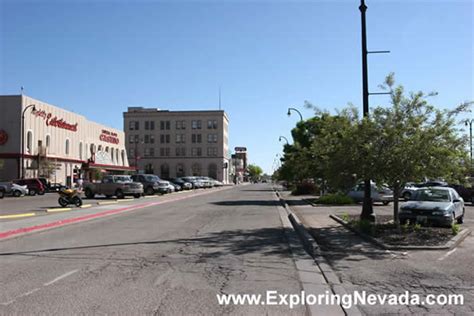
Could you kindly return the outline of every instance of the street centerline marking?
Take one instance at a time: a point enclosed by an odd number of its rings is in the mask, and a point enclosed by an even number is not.
[[[44,284],[44,286],[48,286],[54,283],[71,275],[79,271],[78,269],[74,270],[73,270],[66,273],[58,277],[51,281]]]

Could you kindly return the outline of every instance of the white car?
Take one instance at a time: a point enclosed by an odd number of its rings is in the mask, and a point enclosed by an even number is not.
[[[393,195],[393,191],[388,188],[389,187],[383,186],[378,186],[374,183],[371,183],[371,197],[374,202],[380,202],[387,205],[394,200]],[[364,199],[364,187],[365,189],[364,183],[360,183],[353,188],[347,195],[352,198],[355,202],[362,202]]]

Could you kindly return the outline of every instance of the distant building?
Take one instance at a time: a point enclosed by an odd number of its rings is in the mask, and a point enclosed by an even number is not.
[[[100,174],[108,172],[119,173],[132,170],[129,166],[124,143],[124,132],[88,120],[83,116],[23,95],[12,95],[0,97],[0,180],[4,181],[23,177],[44,177],[54,182],[70,185],[79,177],[90,179],[99,178]],[[23,130],[24,142],[22,151],[22,115],[24,111],[24,126]]]
[[[232,162],[234,173],[234,174],[240,182],[248,180],[247,179],[247,148],[245,147],[236,147],[234,148],[235,152],[231,157],[232,157]]]
[[[129,107],[127,112],[124,112],[124,128],[126,139],[126,146],[131,165],[135,166],[140,172],[156,174],[165,179],[190,175],[211,177],[225,183],[229,182],[229,170],[230,158],[228,152],[228,127],[229,121],[225,112],[220,110],[198,111],[176,111],[162,110],[155,108]]]

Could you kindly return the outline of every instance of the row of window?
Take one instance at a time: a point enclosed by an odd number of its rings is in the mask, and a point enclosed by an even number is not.
[[[88,144],[83,145],[83,142],[79,142],[79,149],[78,151],[80,160],[85,160],[88,156],[88,151],[91,155],[93,152],[104,151],[110,154],[111,161],[114,163],[120,164],[120,157],[121,159],[121,163],[124,164],[125,162],[125,152],[123,149],[119,155],[119,149],[109,148],[107,145],[104,149],[102,145],[97,146],[93,144],[88,145]],[[33,132],[28,130],[26,140],[26,152],[29,154],[36,154],[33,147]],[[64,154],[69,157],[71,147],[69,139],[66,139],[64,145]],[[45,138],[45,142],[44,147],[49,150],[51,143],[51,138],[49,134]],[[38,139],[38,148],[43,148],[43,141]]]
[[[187,152],[187,148],[183,147],[176,147],[175,150],[175,157],[182,157],[186,156]],[[195,148],[191,148],[191,157],[202,157],[203,155],[202,148],[198,147],[193,147]],[[155,148],[151,147],[146,147],[143,152],[144,157],[155,157]],[[215,147],[207,147],[207,157],[217,157],[218,153],[218,149]],[[171,152],[170,148],[160,148],[159,155],[161,157],[171,157]],[[129,157],[133,158],[139,155],[138,151],[135,150],[135,148],[129,148]]]
[[[175,130],[182,130],[186,129],[186,120],[176,120],[175,123]],[[191,129],[202,129],[202,120],[191,120]],[[129,121],[129,130],[140,130],[140,121]],[[144,121],[144,130],[155,130],[155,121]],[[171,130],[171,121],[160,121],[160,130]],[[218,124],[217,120],[207,120],[207,129],[218,129]]]
[[[186,134],[175,134],[175,143],[180,144],[186,143]],[[146,134],[142,140],[143,143],[148,144],[155,144],[155,136]],[[160,144],[170,143],[171,135],[169,134],[160,134]],[[202,134],[191,134],[191,143],[202,143]],[[207,134],[207,143],[217,143],[218,138],[218,134]],[[132,144],[136,143],[137,144],[141,142],[139,135],[129,135],[129,143]]]

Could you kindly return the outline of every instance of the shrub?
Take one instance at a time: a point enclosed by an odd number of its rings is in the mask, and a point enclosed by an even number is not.
[[[294,195],[306,195],[313,194],[317,193],[317,188],[315,184],[311,182],[308,181],[304,181],[306,182],[297,183],[292,191],[293,196]]]
[[[317,204],[338,205],[340,205],[353,204],[354,202],[351,198],[345,195],[336,193],[337,194],[329,194],[322,196],[314,202]]]
[[[348,213],[345,213],[341,215],[341,219],[346,222],[349,222],[350,218]]]
[[[452,233],[453,235],[457,235],[459,233],[460,229],[460,225],[455,223],[454,222],[451,226]]]

